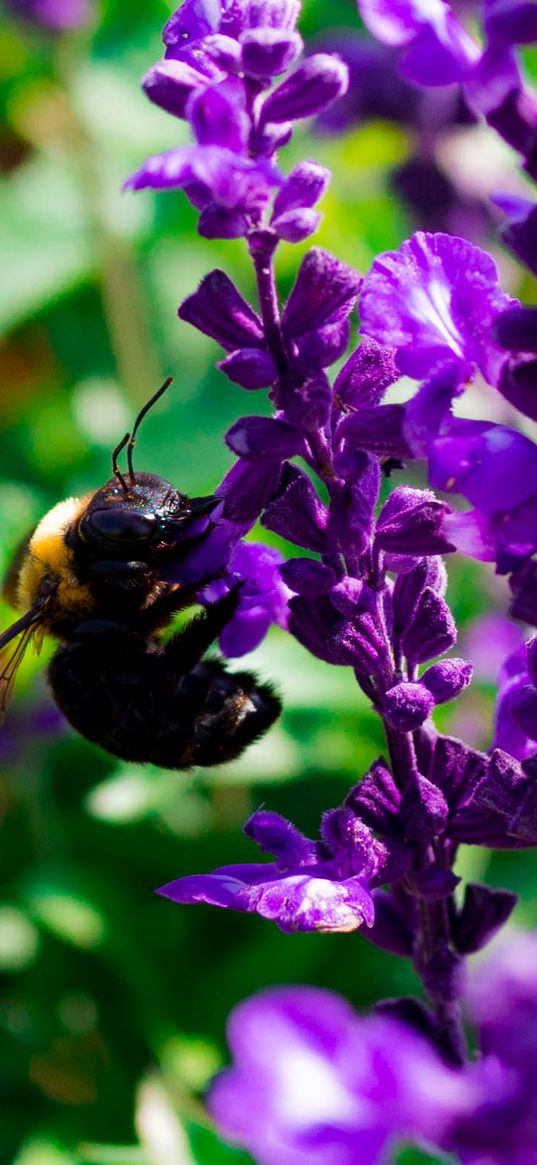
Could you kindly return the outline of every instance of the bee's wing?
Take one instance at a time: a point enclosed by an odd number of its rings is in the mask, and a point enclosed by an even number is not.
[[[39,600],[36,604],[0,636],[0,725],[4,719],[5,711],[10,699],[18,668],[42,615],[46,600]],[[15,645],[11,651],[4,650],[15,640]]]

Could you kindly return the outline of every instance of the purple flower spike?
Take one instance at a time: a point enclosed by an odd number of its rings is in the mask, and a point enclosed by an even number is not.
[[[365,281],[360,300],[360,311],[363,333],[397,349],[397,363],[402,372],[416,378],[427,376],[433,365],[441,360],[457,358],[460,368],[460,383],[469,377],[476,366],[493,385],[497,384],[505,353],[491,342],[490,333],[497,316],[514,302],[499,289],[497,270],[492,258],[472,244],[449,235],[418,232],[403,244],[398,252],[389,252],[376,259]]]
[[[265,123],[280,123],[314,116],[320,113],[346,92],[348,85],[348,69],[344,62],[332,55],[319,53],[308,58],[279,86],[267,97],[262,108],[262,118]]]
[[[244,912],[253,912],[275,922],[283,932],[309,931],[348,932],[373,923],[374,911],[368,880],[382,881],[387,849],[375,839],[364,824],[356,822],[356,829],[335,836],[331,846],[325,841],[322,846],[305,838],[288,822],[277,814],[259,811],[246,823],[245,830],[265,851],[270,849],[277,859],[275,863],[223,867],[209,874],[188,876],[163,887],[157,892],[179,903],[203,902]]]

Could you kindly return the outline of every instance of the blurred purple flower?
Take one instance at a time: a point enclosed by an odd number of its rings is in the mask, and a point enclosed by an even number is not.
[[[445,1145],[469,1165],[486,1162],[492,1165],[532,1165],[537,1158],[537,1091],[534,1067],[537,1048],[537,933],[510,931],[491,951],[486,959],[478,965],[470,979],[468,1003],[472,1018],[477,1025],[482,1063],[467,1068],[468,1080],[473,1078],[474,1102],[471,1111],[457,1121]]]
[[[267,991],[240,1004],[229,1019],[229,1041],[235,1064],[215,1079],[208,1099],[209,1109],[223,1135],[247,1149],[261,1165],[371,1165],[385,1160],[397,1140],[412,1138],[438,1143],[458,1112],[466,1110],[471,1099],[459,1075],[445,1066],[429,1044],[409,1027],[393,1019],[381,1017],[360,1018],[342,998],[317,988],[286,987]]]
[[[403,50],[400,67],[403,75],[418,85],[442,86],[465,79],[480,56],[479,50],[474,41],[468,36],[445,0],[401,0],[396,4],[388,0],[358,0],[358,6],[366,27],[383,43]]]
[[[26,20],[52,32],[61,32],[65,30],[75,29],[87,24],[91,18],[93,10],[92,0],[6,0],[7,6],[17,15]]]
[[[273,921],[284,932],[308,931],[343,932],[354,930],[364,924],[371,926],[375,916],[369,884],[380,884],[385,874],[389,855],[387,849],[349,809],[332,810],[323,824],[323,836],[321,842],[314,842],[303,836],[292,824],[273,812],[258,810],[246,823],[244,830],[263,850],[273,854],[277,860],[273,863],[226,866],[207,874],[183,877],[160,888],[159,893],[179,903],[203,902],[244,912],[253,912]]]
[[[503,749],[519,760],[523,760],[537,752],[537,636],[518,647],[505,661],[498,678],[498,690],[496,710],[496,723],[495,746]]]

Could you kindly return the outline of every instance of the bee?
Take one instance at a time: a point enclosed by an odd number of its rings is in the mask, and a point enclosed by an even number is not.
[[[165,581],[166,568],[177,554],[178,544],[192,546],[206,535],[218,497],[188,498],[160,476],[133,470],[133,453],[140,422],[173,381],[169,377],[139,412],[132,429],[112,452],[112,477],[94,493],[61,502],[47,513],[15,558],[5,583],[5,597],[24,613],[0,638],[0,709],[5,709],[26,645],[48,633],[61,642],[48,666],[48,681],[56,703],[71,725],[82,735],[120,759],[174,769],[213,765],[234,759],[275,721],[282,707],[272,688],[248,672],[229,673],[220,658],[203,658],[237,608],[241,589],[236,587],[163,641],[162,635],[176,613],[196,603],[195,588]],[[126,445],[127,477],[121,472],[117,460]],[[11,653],[4,650],[15,639]]]

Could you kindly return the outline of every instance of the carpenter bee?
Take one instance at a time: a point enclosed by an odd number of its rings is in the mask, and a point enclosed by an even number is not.
[[[203,658],[237,608],[239,589],[235,588],[163,642],[160,633],[169,625],[174,614],[197,602],[193,587],[165,581],[166,567],[184,542],[191,546],[203,537],[219,499],[212,497],[188,498],[159,476],[133,471],[133,451],[141,420],[172,382],[170,377],[141,409],[131,433],[126,435],[112,453],[113,476],[95,493],[63,501],[48,512],[16,556],[6,580],[5,595],[23,614],[0,638],[0,710],[4,710],[27,643],[49,633],[61,642],[48,667],[48,680],[57,704],[76,731],[119,758],[175,769],[211,765],[231,760],[270,726],[279,714],[281,704],[271,688],[247,672],[229,673],[221,660]],[[126,445],[127,476],[118,467],[118,457]],[[3,651],[15,639],[11,653]]]

